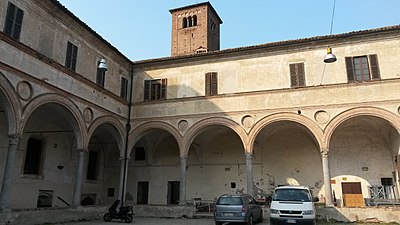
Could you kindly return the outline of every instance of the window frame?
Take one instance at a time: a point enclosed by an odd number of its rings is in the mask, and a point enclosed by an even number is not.
[[[69,40],[67,43],[67,48],[65,62],[65,66],[71,70],[76,71],[76,67],[78,51],[78,47],[71,42]]]
[[[290,79],[291,87],[293,88],[298,87],[302,87],[306,86],[305,73],[305,67],[304,62],[300,62],[302,63],[295,63],[289,64],[290,75]]]
[[[20,40],[20,36],[22,29],[24,13],[24,11],[11,2],[8,2],[7,10],[4,24],[4,28],[3,30],[5,34],[16,40]]]
[[[368,82],[376,80],[381,80],[381,78],[378,61],[377,54],[371,54],[369,55],[364,55],[348,57],[345,57],[346,70],[347,78],[348,82],[352,83],[353,82]],[[366,74],[362,74],[360,75],[361,79],[358,79],[356,73],[355,60],[362,60],[360,59],[364,59],[366,60],[366,64],[368,68],[368,79],[364,79]],[[366,68],[358,67],[362,70],[361,71]]]
[[[216,72],[209,72],[205,74],[205,96],[213,96],[218,95],[218,73]]]
[[[128,100],[128,91],[129,85],[128,87],[129,81],[126,77],[122,76],[121,75],[120,84],[120,97],[124,99],[124,100]]]
[[[149,101],[164,100],[166,99],[167,89],[167,78],[163,78],[163,79],[144,80],[144,101]]]

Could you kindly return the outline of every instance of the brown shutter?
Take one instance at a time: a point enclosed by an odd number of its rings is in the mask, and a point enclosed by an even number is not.
[[[291,64],[289,65],[290,69],[290,75],[291,87],[296,87],[297,85],[296,67],[296,65],[295,64]]]
[[[217,74],[218,73],[214,72],[212,73],[211,74],[211,95],[218,95],[218,79]]]
[[[350,82],[354,82],[355,81],[354,77],[354,73],[353,58],[351,57],[345,57],[346,68],[347,72],[348,81]]]
[[[144,83],[144,100],[147,101],[145,100],[150,100],[150,93],[151,89],[150,91],[151,81],[149,80],[145,80]]]
[[[205,95],[207,96],[211,95],[211,73],[206,73],[205,76]]]
[[[166,99],[167,83],[167,79],[165,78],[163,79],[161,79],[161,95],[160,99]]]
[[[380,79],[380,75],[378,63],[377,56],[376,54],[372,55],[369,55],[370,66],[371,70],[372,79]]]
[[[77,56],[78,49],[77,46],[76,46],[72,44],[72,52],[71,65],[71,69],[75,71],[76,68]],[[103,87],[104,85],[104,77],[103,79]]]
[[[305,74],[304,63],[298,63],[297,66],[298,82],[298,86],[305,86]]]

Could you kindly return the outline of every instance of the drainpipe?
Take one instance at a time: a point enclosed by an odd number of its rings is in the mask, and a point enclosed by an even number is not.
[[[125,194],[127,175],[127,157],[128,149],[129,135],[131,128],[130,119],[131,115],[132,99],[133,79],[133,68],[131,69],[130,78],[130,86],[129,93],[128,112],[126,126],[126,134],[124,154],[124,170],[123,175],[122,190],[121,203],[121,207],[124,205],[125,199],[126,194]]]

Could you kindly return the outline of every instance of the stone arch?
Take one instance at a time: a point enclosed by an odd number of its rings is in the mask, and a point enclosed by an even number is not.
[[[78,107],[75,103],[61,95],[53,93],[54,94],[46,94],[38,96],[31,101],[25,108],[22,115],[22,120],[20,126],[22,132],[30,116],[37,108],[43,105],[50,103],[55,103],[60,105],[68,110],[71,114],[75,120],[72,126],[74,130],[77,143],[77,148],[87,150],[87,134],[84,120],[82,115]]]
[[[208,126],[215,125],[221,125],[229,128],[235,132],[239,137],[242,143],[245,150],[246,152],[247,141],[248,143],[247,135],[244,129],[237,123],[227,118],[221,117],[214,117],[212,118],[208,118],[201,120],[196,123],[191,127],[189,129],[185,135],[184,138],[185,149],[184,147],[185,154],[187,156],[190,145],[192,142],[202,129]]]
[[[310,119],[304,116],[294,113],[277,113],[265,117],[258,121],[251,130],[249,134],[249,149],[253,150],[254,143],[257,136],[261,130],[270,124],[275,122],[284,121],[289,121],[297,123],[303,126],[312,134],[320,148],[322,147],[322,143],[323,133],[321,128],[315,123]]]
[[[182,138],[181,134],[179,132],[175,127],[168,123],[164,122],[147,122],[142,124],[141,124],[132,131],[129,136],[129,146],[128,150],[127,155],[131,154],[132,149],[137,141],[141,139],[146,133],[148,131],[152,129],[160,129],[165,131],[172,135],[177,142],[178,145],[180,150],[183,149]],[[182,155],[181,151],[180,154]]]
[[[117,141],[120,152],[120,156],[123,157],[124,151],[123,152],[125,139],[125,129],[121,122],[117,119],[115,117],[109,116],[101,116],[93,121],[90,125],[88,131],[88,137],[87,141],[89,142],[91,137],[92,137],[94,131],[100,126],[104,124],[110,124],[114,130],[117,132],[113,132],[113,136]],[[90,143],[85,143],[86,146]]]
[[[9,134],[16,134],[21,133],[21,130],[17,129],[21,126],[19,126],[19,122],[21,121],[21,111],[22,106],[12,85],[2,72],[0,72],[0,101],[4,103],[5,107],[5,111],[7,116],[9,130],[8,131]]]
[[[391,112],[381,108],[375,107],[356,107],[358,108],[353,108],[345,111],[339,114],[332,119],[327,125],[324,133],[323,142],[324,148],[329,149],[330,140],[334,132],[339,125],[348,120],[355,117],[362,116],[372,116],[380,118],[385,120],[388,122],[400,133],[400,117],[396,115]]]

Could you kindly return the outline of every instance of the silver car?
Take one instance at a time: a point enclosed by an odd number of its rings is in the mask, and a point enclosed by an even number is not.
[[[220,225],[225,222],[243,222],[249,225],[253,225],[254,221],[262,222],[263,218],[263,211],[260,204],[257,203],[255,199],[251,196],[247,194],[243,194],[235,195],[226,194],[219,197],[216,203],[214,214],[215,224]]]

